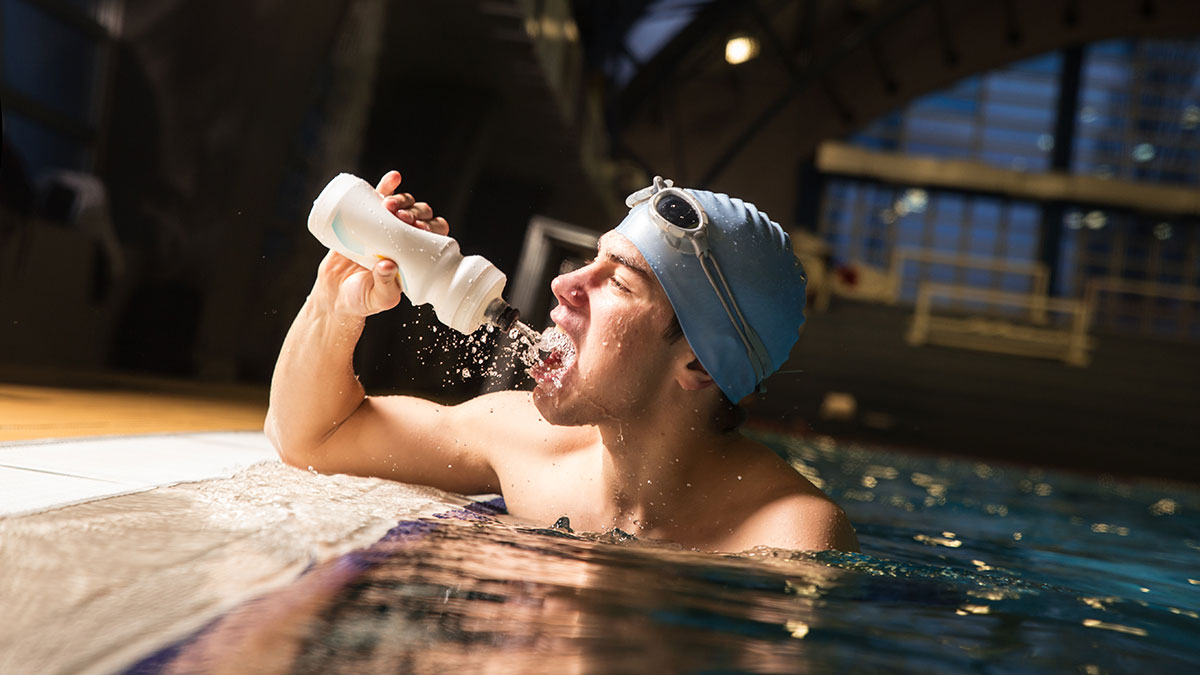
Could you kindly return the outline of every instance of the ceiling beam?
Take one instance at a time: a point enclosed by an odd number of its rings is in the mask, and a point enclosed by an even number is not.
[[[766,106],[734,139],[701,176],[700,187],[710,186],[717,177],[741,152],[752,139],[759,133],[798,95],[814,83],[822,81],[829,75],[830,71],[857,50],[870,43],[880,34],[917,7],[930,0],[909,0],[895,3],[891,8],[869,19],[866,26],[850,34],[826,56],[793,74],[789,68],[790,86]],[[839,113],[844,116],[853,116],[847,108]]]
[[[816,166],[821,173],[882,181],[891,184],[990,194],[1041,202],[1056,201],[1096,207],[1105,207],[1168,215],[1200,215],[1200,192],[1189,186],[1173,186],[1053,171],[1034,173],[1002,168],[974,160],[954,160],[870,150],[827,140],[819,145],[816,155]]]
[[[677,74],[685,59],[696,50],[697,46],[710,43],[717,31],[727,28],[732,18],[742,11],[745,4],[736,0],[715,0],[698,11],[692,21],[640,68],[618,97],[613,117],[614,132],[617,136],[638,113],[643,105],[658,88],[669,84]]]

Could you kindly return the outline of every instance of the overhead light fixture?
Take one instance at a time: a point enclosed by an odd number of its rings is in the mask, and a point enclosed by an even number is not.
[[[759,44],[757,40],[751,37],[744,35],[739,35],[733,37],[728,40],[725,48],[725,60],[732,65],[737,65],[748,61],[756,57],[759,52]]]

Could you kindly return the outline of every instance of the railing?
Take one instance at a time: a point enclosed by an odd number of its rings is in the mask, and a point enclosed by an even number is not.
[[[1087,302],[1027,293],[1019,293],[930,282],[924,282],[920,285],[914,313],[907,340],[912,345],[931,344],[1026,356],[1058,359],[1075,366],[1088,366],[1091,343],[1088,332],[1091,316]],[[1031,314],[1049,311],[1073,316],[1069,328],[1065,329],[1045,326],[1023,325],[1003,320],[977,316],[957,317],[933,315],[933,301],[936,297],[1029,309]]]
[[[896,304],[900,298],[906,262],[911,261],[926,264],[937,264],[972,270],[980,270],[1031,277],[1031,292],[1026,296],[1030,298],[1028,305],[1031,320],[1038,323],[1045,323],[1050,273],[1046,264],[1034,261],[1016,261],[1008,259],[908,247],[896,247],[892,253],[889,272],[892,305]]]
[[[1089,278],[1085,283],[1083,300],[1090,317],[1094,318],[1097,313],[1101,293],[1118,293],[1140,295],[1146,297],[1171,299],[1186,302],[1200,303],[1200,287],[1138,280],[1109,276]],[[1149,332],[1148,324],[1153,318],[1150,312],[1144,312],[1142,316],[1143,332]],[[1187,323],[1180,318],[1180,331],[1186,337]]]

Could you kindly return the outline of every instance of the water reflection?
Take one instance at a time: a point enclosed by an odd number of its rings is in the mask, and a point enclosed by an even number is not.
[[[459,497],[376,480],[315,476],[275,464],[256,467],[231,479],[163,489],[0,522],[0,672],[111,672],[155,650],[133,672],[641,672],[645,671],[854,672],[1009,670],[1183,672],[1198,659],[1195,637],[1200,621],[1196,552],[1200,550],[1200,492],[1178,486],[1090,478],[1021,467],[910,456],[810,439],[766,437],[767,442],[844,504],[867,554],[813,553],[760,549],[737,556],[705,554],[614,537],[590,539],[520,523]],[[221,617],[173,647],[160,647],[216,616]],[[314,563],[295,583],[293,573]]]
[[[834,588],[846,572],[811,561],[774,559],[767,563],[674,550],[650,545],[619,546],[490,524],[415,521],[402,524],[381,542],[313,569],[297,584],[258,599],[225,616],[180,650],[170,663],[167,672],[444,672],[611,672],[712,669],[791,671],[804,662],[803,638],[823,624],[818,608],[823,590]]]

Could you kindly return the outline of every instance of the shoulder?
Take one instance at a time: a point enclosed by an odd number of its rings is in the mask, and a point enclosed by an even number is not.
[[[826,550],[833,549],[857,553],[859,549],[856,533],[841,507],[817,490],[816,494],[805,492],[793,492],[775,497],[756,509],[744,523],[739,539],[748,544],[746,548],[761,546],[799,550]]]
[[[592,438],[595,429],[591,427],[564,427],[551,425],[541,415],[533,402],[531,393],[524,391],[502,391],[482,395],[468,400],[447,409],[451,422],[461,428],[470,428],[475,434],[488,441],[490,447],[501,452],[519,449],[525,452],[536,452],[540,450],[551,452],[568,448]]]
[[[520,391],[501,391],[485,394],[469,399],[450,408],[457,415],[473,418],[483,421],[492,419],[502,422],[511,419],[515,422],[527,422],[534,418],[541,419],[536,410],[530,392]]]
[[[738,443],[738,451],[730,454],[737,466],[721,469],[725,474],[734,469],[738,475],[746,477],[747,491],[729,505],[728,512],[733,521],[731,537],[721,545],[722,550],[739,551],[761,546],[795,550],[829,550],[858,551],[858,542],[853,528],[841,508],[823,492],[766,446],[744,436]]]

